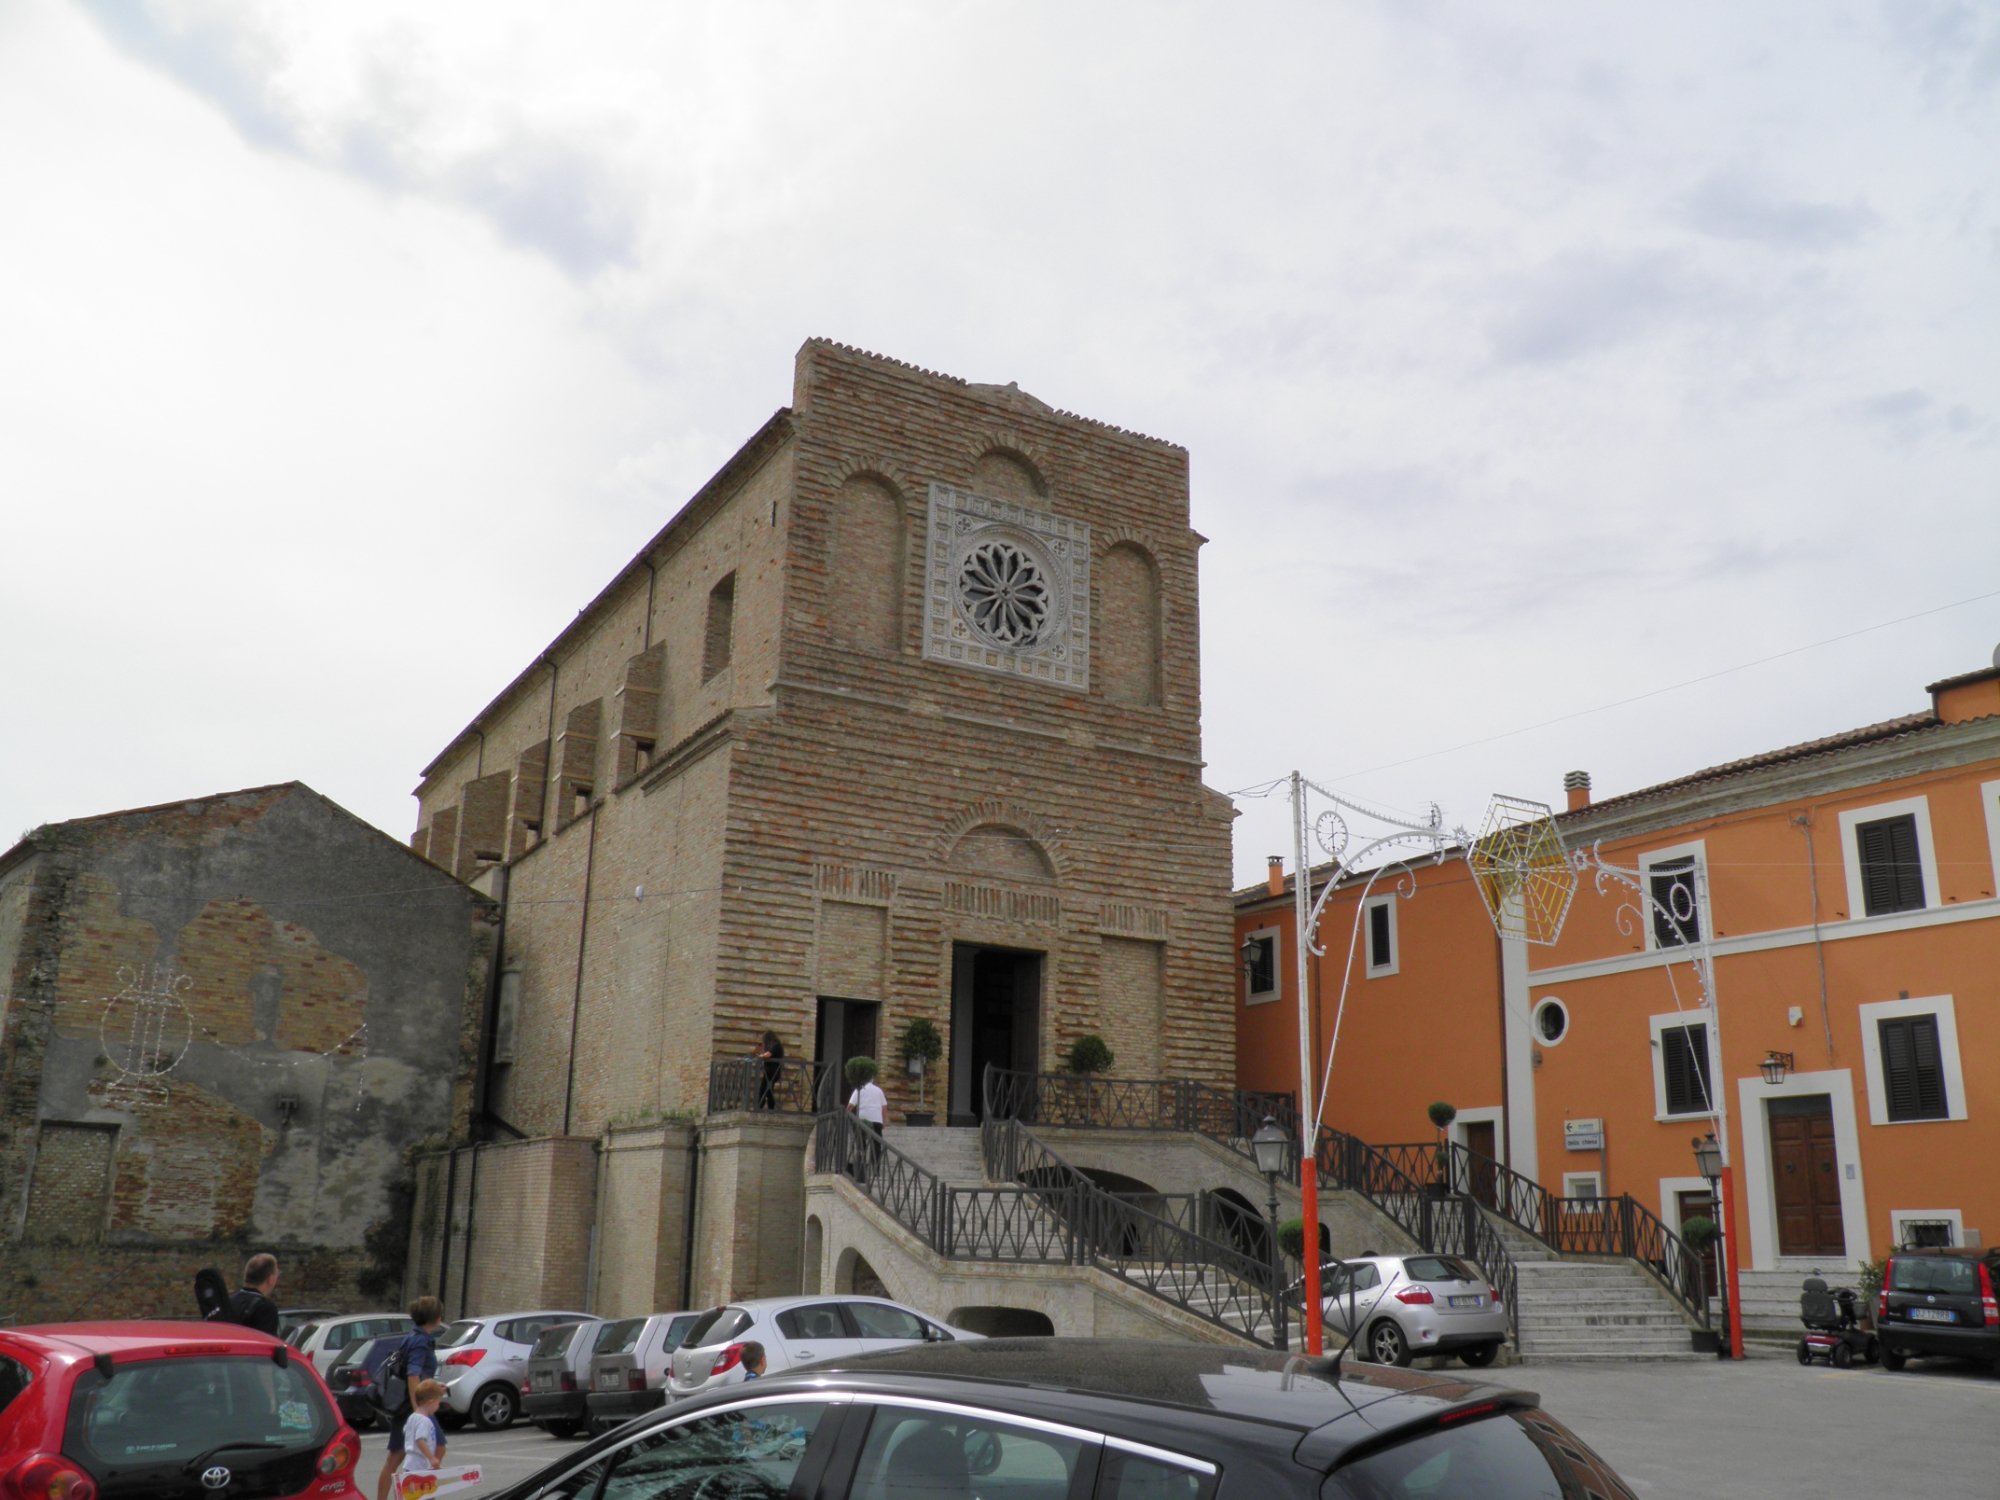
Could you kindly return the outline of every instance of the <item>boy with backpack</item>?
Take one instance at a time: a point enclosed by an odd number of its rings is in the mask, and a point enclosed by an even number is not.
[[[388,1451],[376,1487],[376,1500],[388,1500],[406,1451],[408,1419],[415,1406],[419,1383],[435,1384],[437,1368],[434,1339],[443,1322],[443,1305],[435,1296],[423,1296],[412,1302],[408,1312],[415,1327],[383,1362],[376,1381],[377,1399],[383,1408],[389,1429]]]

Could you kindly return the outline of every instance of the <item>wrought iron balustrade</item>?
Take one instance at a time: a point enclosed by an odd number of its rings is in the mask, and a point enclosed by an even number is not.
[[[794,1114],[819,1113],[823,1078],[831,1078],[832,1070],[823,1063],[807,1059],[779,1059],[771,1061],[750,1057],[724,1059],[711,1063],[707,1108],[709,1113],[763,1110]]]

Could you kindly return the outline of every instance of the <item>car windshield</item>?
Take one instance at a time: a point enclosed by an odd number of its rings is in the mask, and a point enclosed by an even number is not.
[[[270,1459],[323,1448],[335,1430],[334,1416],[319,1385],[303,1362],[275,1363],[266,1357],[242,1355],[150,1360],[117,1365],[107,1382],[94,1367],[83,1372],[72,1394],[65,1449],[81,1456],[102,1478],[165,1465],[179,1466],[198,1456],[214,1453],[219,1463],[239,1473],[254,1472]]]
[[[1897,1256],[1894,1263],[1890,1289],[1900,1292],[1941,1293],[1953,1295],[1979,1295],[1977,1267],[1970,1260],[1911,1256]]]
[[[642,1318],[635,1318],[608,1322],[599,1329],[593,1350],[596,1355],[629,1353],[635,1346],[647,1320]]]
[[[564,1357],[576,1330],[574,1324],[557,1324],[543,1330],[535,1339],[531,1354],[532,1359],[552,1359]]]
[[[1538,1410],[1512,1413],[1440,1429],[1372,1453],[1334,1471],[1321,1491],[1325,1500],[1519,1500],[1551,1500],[1574,1495],[1596,1495],[1608,1500],[1636,1500],[1630,1489],[1562,1425]]]
[[[704,1347],[711,1344],[723,1343],[740,1335],[751,1327],[753,1320],[750,1314],[742,1309],[733,1307],[718,1307],[703,1314],[686,1336],[685,1344],[694,1347]]]
[[[457,1347],[468,1343],[477,1337],[483,1325],[476,1321],[464,1321],[451,1324],[439,1332],[435,1339],[435,1347],[442,1349]]]

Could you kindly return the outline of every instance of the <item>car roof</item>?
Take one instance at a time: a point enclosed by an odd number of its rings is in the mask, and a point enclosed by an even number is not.
[[[759,1382],[759,1396],[797,1387],[842,1388],[944,1401],[955,1395],[989,1404],[994,1386],[1008,1386],[1006,1411],[1106,1430],[1171,1449],[1185,1446],[1187,1433],[1199,1429],[1227,1430],[1236,1442],[1262,1434],[1265,1446],[1323,1467],[1349,1448],[1405,1426],[1429,1424],[1451,1410],[1536,1407],[1536,1395],[1450,1375],[1368,1364],[1349,1365],[1264,1349],[1138,1340],[1040,1337],[919,1345],[873,1354],[827,1360]]]
[[[105,1353],[114,1356],[158,1352],[170,1346],[201,1345],[204,1352],[267,1354],[275,1347],[284,1347],[278,1339],[241,1325],[216,1321],[178,1320],[96,1321],[17,1326],[2,1330],[8,1337],[28,1341],[52,1353],[81,1356]]]

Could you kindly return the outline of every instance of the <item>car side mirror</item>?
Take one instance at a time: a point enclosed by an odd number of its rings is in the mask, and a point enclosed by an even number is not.
[[[944,1329],[935,1325],[925,1324],[925,1342],[949,1342],[954,1341],[953,1336]]]

